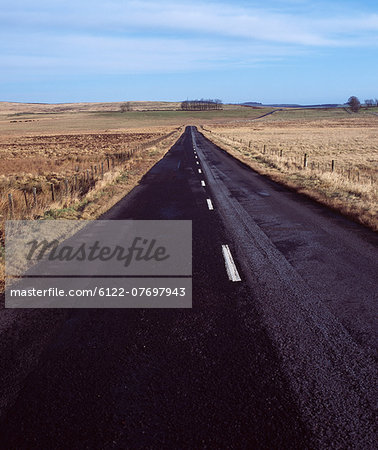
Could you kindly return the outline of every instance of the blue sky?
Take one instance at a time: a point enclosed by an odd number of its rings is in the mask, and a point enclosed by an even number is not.
[[[220,98],[227,102],[241,102],[245,101],[307,103],[342,103],[351,95],[357,95],[361,100],[378,97],[378,5],[376,0],[310,1],[306,0],[224,1],[178,0],[143,1],[99,0],[0,0],[0,101],[54,102],[145,100],[178,100],[203,97]]]

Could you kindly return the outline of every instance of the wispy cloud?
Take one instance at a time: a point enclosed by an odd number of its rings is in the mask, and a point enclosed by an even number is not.
[[[101,74],[112,74],[154,72],[159,73],[192,71],[248,67],[252,67],[258,64],[273,62],[291,55],[300,53],[297,50],[283,47],[267,46],[263,44],[250,46],[246,45],[235,46],[234,43],[218,43],[212,40],[191,38],[171,39],[164,38],[102,37],[77,35],[57,36],[50,36],[47,47],[44,35],[29,35],[28,42],[22,43],[18,35],[12,35],[9,51],[0,56],[0,64],[3,68],[3,76],[8,71],[18,71],[27,68],[28,73],[37,73],[42,70],[44,74],[61,73],[67,71],[78,74],[92,73]]]
[[[325,16],[309,7],[307,2],[299,1],[300,7],[297,12],[294,8],[252,7],[238,6],[233,2],[175,1],[163,1],[157,2],[138,0],[104,2],[97,0],[76,2],[71,0],[50,2],[40,1],[29,2],[16,0],[0,13],[1,22],[12,27],[62,31],[78,30],[96,33],[134,33],[140,31],[144,33],[162,33],[173,32],[177,34],[190,33],[205,35],[232,37],[271,42],[310,46],[351,45],[353,41],[349,36],[369,32],[378,33],[378,14],[355,11],[333,11],[333,15]],[[308,8],[303,8],[304,3]]]
[[[263,8],[250,3],[246,6],[242,2],[238,6],[228,1],[207,2],[196,0],[152,2],[148,0],[110,1],[37,0],[33,2],[22,0],[15,0],[4,7],[0,14],[2,49],[0,60],[3,73],[26,68],[30,71],[42,70],[50,73],[66,70],[79,72],[118,73],[182,71],[234,67],[250,67],[257,64],[270,63],[285,58],[337,47],[376,46],[378,42],[378,13],[332,9],[332,14],[325,16],[323,9],[314,9],[307,0],[271,1]]]

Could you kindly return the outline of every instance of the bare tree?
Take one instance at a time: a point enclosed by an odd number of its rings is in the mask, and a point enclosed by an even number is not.
[[[373,99],[366,99],[365,102],[366,107],[369,108],[374,106],[375,104],[375,100]]]
[[[356,96],[351,96],[348,100],[347,104],[349,105],[352,111],[356,113],[360,110],[361,106],[361,104],[359,100]]]
[[[120,109],[121,112],[131,111],[132,110],[131,105],[131,103],[129,102],[125,102],[121,104]]]

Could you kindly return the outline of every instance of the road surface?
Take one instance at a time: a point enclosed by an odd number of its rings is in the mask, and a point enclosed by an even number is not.
[[[374,423],[376,337],[374,319],[377,315],[376,280],[377,238],[375,234],[255,173],[210,143],[193,126],[189,128],[162,160],[144,176],[139,186],[104,215],[103,219],[188,219],[193,221],[193,308],[185,310],[73,310],[55,332],[31,372],[24,380],[13,403],[4,414],[0,426],[1,448],[18,449],[47,448],[108,449],[119,448],[242,449],[375,448]]]

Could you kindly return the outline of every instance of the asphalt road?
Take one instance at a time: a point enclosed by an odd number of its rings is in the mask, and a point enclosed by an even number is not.
[[[377,238],[375,234],[320,206],[258,175],[217,148],[190,126],[172,149],[142,180],[136,188],[105,215],[102,219],[188,219],[193,221],[193,308],[184,310],[137,309],[133,310],[74,310],[56,330],[31,372],[24,380],[15,400],[4,415],[0,425],[0,447],[10,449],[59,449],[166,448],[283,449],[330,448],[375,449],[374,423],[376,335],[374,319],[377,315],[376,280]],[[227,273],[222,248],[228,246],[235,264]]]

